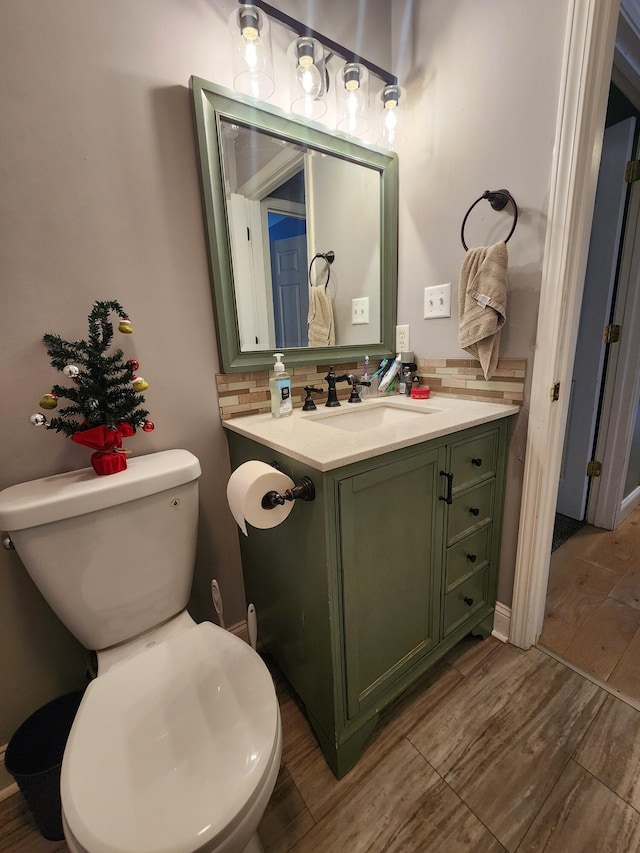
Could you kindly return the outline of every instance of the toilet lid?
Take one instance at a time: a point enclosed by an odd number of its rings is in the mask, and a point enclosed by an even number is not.
[[[64,812],[69,828],[79,843],[93,853],[132,851],[139,853],[176,853],[196,849],[219,836],[224,837],[239,821],[259,793],[271,763],[280,724],[278,706],[270,674],[259,656],[242,640],[210,623],[201,623],[113,666],[89,685],[71,731],[62,766],[61,791]]]

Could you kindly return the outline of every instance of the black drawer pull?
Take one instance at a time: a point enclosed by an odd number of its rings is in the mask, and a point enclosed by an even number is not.
[[[449,473],[442,470],[440,472],[440,476],[443,476],[447,478],[447,491],[446,496],[440,496],[439,500],[445,501],[448,505],[452,505],[452,493],[453,473]]]
[[[479,508],[475,507],[470,507],[469,510],[470,514],[471,514],[476,517],[478,516],[480,511]]]
[[[464,603],[468,605],[470,607],[472,606],[474,602],[473,598],[467,597],[464,598]]]
[[[471,464],[475,466],[480,467],[482,464],[482,459],[480,458],[472,458],[471,460]]]
[[[471,562],[471,563],[475,563],[477,556],[474,554],[467,554],[466,556],[467,560]]]

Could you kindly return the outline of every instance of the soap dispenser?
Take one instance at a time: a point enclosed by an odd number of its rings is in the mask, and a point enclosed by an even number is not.
[[[289,375],[286,371],[284,363],[282,363],[283,353],[275,353],[274,357],[276,360],[274,367],[274,372],[269,382],[271,399],[271,410],[272,416],[277,418],[291,415],[293,410],[291,394],[291,381]]]

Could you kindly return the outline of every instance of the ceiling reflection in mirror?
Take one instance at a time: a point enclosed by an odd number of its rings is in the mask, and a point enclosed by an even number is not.
[[[291,120],[274,108],[259,109],[212,85],[194,78],[192,82],[203,180],[203,192],[217,324],[224,370],[238,370],[271,365],[273,351],[287,351],[287,363],[323,363],[385,353],[392,348],[397,276],[397,162],[394,156]]]

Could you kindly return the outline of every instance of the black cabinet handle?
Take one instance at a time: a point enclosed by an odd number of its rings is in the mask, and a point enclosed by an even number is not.
[[[475,466],[480,467],[482,464],[482,459],[480,458],[472,458],[471,460],[471,464]]]
[[[453,474],[441,470],[439,475],[447,478],[447,491],[446,496],[440,496],[439,500],[445,501],[448,505],[452,504],[452,492]]]
[[[469,510],[470,514],[471,514],[476,517],[478,516],[480,511],[479,508],[475,507],[470,507]]]
[[[474,554],[467,554],[466,556],[467,560],[471,562],[471,563],[475,563],[477,556]]]
[[[464,598],[464,603],[468,605],[470,607],[472,606],[474,602],[473,598],[467,597]]]

